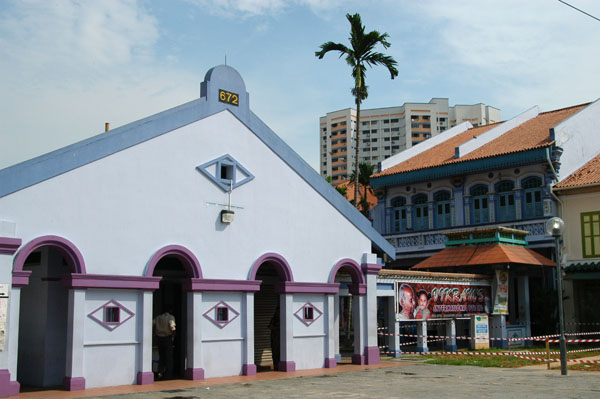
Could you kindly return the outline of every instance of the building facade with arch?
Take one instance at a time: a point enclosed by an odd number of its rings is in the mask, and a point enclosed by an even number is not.
[[[270,336],[276,336],[280,350],[275,366],[282,371],[336,366],[344,353],[340,348],[340,296],[352,302],[352,362],[369,365],[379,362],[376,331],[376,275],[381,266],[378,256],[394,256],[394,249],[358,212],[251,111],[245,85],[237,70],[223,65],[207,71],[199,99],[0,171],[0,289],[0,319],[4,333],[0,348],[0,398],[17,394],[21,385],[44,387],[61,385],[70,390],[119,385],[153,383],[156,357],[152,318],[170,308],[176,318],[177,332],[174,341],[174,371],[176,378],[197,379],[255,373],[271,366]],[[280,326],[268,328],[277,317]]]

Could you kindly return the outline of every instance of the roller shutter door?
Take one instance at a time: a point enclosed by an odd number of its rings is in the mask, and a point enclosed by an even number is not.
[[[269,324],[277,307],[280,295],[273,292],[273,285],[265,285],[264,282],[261,286],[261,290],[255,293],[254,304],[254,330],[255,350],[254,354],[256,367],[263,366],[269,366],[273,364],[272,360]]]

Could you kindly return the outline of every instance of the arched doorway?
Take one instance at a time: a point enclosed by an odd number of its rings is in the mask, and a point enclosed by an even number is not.
[[[156,252],[150,261],[146,272],[146,276],[161,277],[158,290],[153,292],[153,309],[152,316],[153,320],[164,312],[168,312],[175,317],[176,330],[172,340],[172,356],[168,350],[168,358],[165,362],[171,362],[170,367],[172,371],[172,376],[158,375],[159,353],[158,337],[153,333],[152,346],[152,368],[155,380],[168,378],[179,379],[185,378],[189,367],[188,361],[193,350],[188,344],[187,339],[188,323],[193,323],[193,318],[188,311],[188,297],[189,293],[185,288],[191,279],[202,278],[200,265],[192,252],[183,247],[176,245],[169,245]]]
[[[254,363],[258,372],[274,370],[278,370],[281,362],[285,361],[281,355],[284,351],[280,348],[284,341],[285,321],[285,315],[281,316],[280,297],[280,287],[284,282],[293,280],[289,266],[283,257],[276,254],[267,254],[257,260],[251,272],[250,280],[261,280],[260,290],[254,293]]]
[[[340,289],[335,298],[334,323],[337,333],[334,338],[336,353],[336,361],[339,363],[356,363],[361,364],[364,362],[363,349],[363,338],[360,334],[360,318],[362,317],[360,295],[364,295],[366,291],[366,287],[364,277],[358,264],[354,261],[350,259],[343,259],[336,264],[331,273],[329,283],[339,283]]]
[[[19,329],[17,351],[17,379],[23,390],[56,387],[62,387],[71,378],[67,368],[68,361],[67,357],[71,351],[69,339],[69,333],[73,326],[69,326],[69,316],[72,310],[69,304],[69,291],[63,284],[63,279],[73,273],[85,273],[85,267],[82,256],[75,246],[67,240],[56,236],[45,236],[33,240],[21,249],[15,258],[13,274],[25,277],[22,283],[12,286],[19,289]]]

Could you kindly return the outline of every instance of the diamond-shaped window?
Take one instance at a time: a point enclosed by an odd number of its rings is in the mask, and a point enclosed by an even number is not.
[[[227,154],[218,158],[198,166],[197,169],[205,175],[224,191],[228,192],[252,180],[254,176],[236,160],[231,155]]]
[[[294,314],[299,320],[307,326],[309,326],[317,320],[323,313],[311,303],[307,301],[302,307],[297,310]]]
[[[204,316],[220,328],[224,328],[228,324],[238,317],[241,314],[224,301],[221,301],[204,313]]]
[[[87,315],[92,319],[111,331],[123,324],[134,316],[135,314],[117,301],[112,299],[90,313]]]

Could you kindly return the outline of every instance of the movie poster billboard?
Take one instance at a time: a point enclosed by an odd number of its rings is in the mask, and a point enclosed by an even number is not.
[[[496,277],[495,281],[496,285],[496,293],[494,303],[493,314],[501,314],[508,315],[508,284],[509,276],[508,271],[502,270],[496,270]]]
[[[420,320],[465,317],[477,314],[490,314],[491,288],[488,286],[434,283],[408,282],[395,282],[395,288],[396,320]]]

